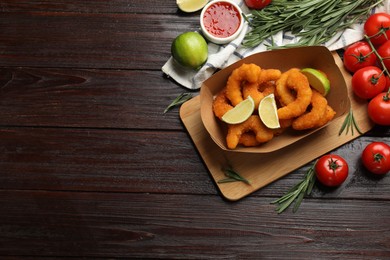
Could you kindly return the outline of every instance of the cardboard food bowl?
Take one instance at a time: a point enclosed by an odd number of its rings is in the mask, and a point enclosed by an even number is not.
[[[333,122],[335,118],[342,116],[350,110],[350,101],[348,97],[347,85],[341,72],[336,64],[332,54],[326,47],[318,46],[312,46],[310,47],[303,47],[268,51],[255,54],[247,57],[221,70],[202,83],[200,92],[201,118],[206,129],[215,143],[223,150],[235,152],[258,153],[266,153],[276,151],[305,138],[307,136],[325,127]],[[226,142],[227,127],[225,123],[218,119],[213,112],[212,105],[215,95],[226,86],[226,82],[232,71],[245,63],[255,63],[263,69],[278,69],[284,72],[292,68],[314,68],[322,71],[326,74],[330,81],[331,89],[327,96],[328,103],[336,112],[334,119],[324,126],[313,130],[299,131],[290,128],[280,135],[267,142],[255,147],[246,147],[238,145],[236,149],[228,149]]]

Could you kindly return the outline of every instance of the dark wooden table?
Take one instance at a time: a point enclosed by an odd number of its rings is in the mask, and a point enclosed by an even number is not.
[[[279,216],[270,202],[281,196],[293,185],[303,178],[308,165],[237,202],[230,202],[223,199],[180,119],[177,107],[164,115],[163,110],[179,94],[187,91],[163,75],[160,68],[170,56],[170,45],[175,36],[185,31],[198,29],[198,13],[186,14],[178,11],[174,0],[149,0],[76,1],[72,0],[32,1],[1,0],[0,6],[0,259],[7,259],[56,257],[65,258],[184,258],[188,259],[211,258],[286,259],[390,259],[390,177],[376,178],[363,169],[359,160],[362,149],[372,141],[390,142],[389,127],[377,127],[363,136],[333,151],[347,159],[350,165],[350,175],[342,187],[330,190],[315,185],[312,195],[304,200],[298,212],[292,213],[291,208]]]

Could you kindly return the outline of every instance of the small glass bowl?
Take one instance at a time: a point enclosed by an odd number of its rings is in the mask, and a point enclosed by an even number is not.
[[[213,0],[215,1],[210,1],[202,10],[200,17],[200,23],[202,32],[205,37],[210,41],[217,44],[225,44],[230,42],[235,39],[239,35],[243,28],[244,23],[244,19],[243,17],[241,8],[235,3],[229,0]],[[235,10],[236,15],[238,15],[240,24],[239,25],[236,31],[232,34],[228,36],[224,37],[220,37],[215,35],[208,31],[204,23],[204,17],[207,10],[213,5],[219,5],[222,4],[230,6],[234,8]]]

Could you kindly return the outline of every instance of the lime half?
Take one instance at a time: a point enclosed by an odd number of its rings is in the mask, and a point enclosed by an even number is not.
[[[248,96],[248,98],[244,100],[237,105],[232,109],[225,113],[222,117],[222,121],[227,123],[230,124],[238,124],[243,122],[247,120],[252,114],[255,108],[254,99],[250,96]]]
[[[308,78],[308,79],[310,86],[316,90],[324,96],[325,96],[329,93],[330,89],[330,82],[326,75],[320,71],[316,69],[310,68],[305,68],[300,71]]]
[[[201,9],[207,4],[208,0],[176,0],[176,1],[178,8],[184,12],[190,13],[188,12],[193,12],[197,11]]]
[[[171,53],[175,61],[176,61],[183,66],[189,68],[194,69],[198,69],[207,61],[208,55],[208,46],[206,41],[203,36],[196,32],[185,32],[176,37],[173,42],[171,46]]]
[[[260,102],[258,110],[260,118],[266,127],[270,128],[271,129],[275,129],[280,128],[280,125],[277,112],[277,108],[274,94],[270,94],[262,99]]]

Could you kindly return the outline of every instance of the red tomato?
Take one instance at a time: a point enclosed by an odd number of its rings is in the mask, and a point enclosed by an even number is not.
[[[317,162],[315,166],[315,170],[317,178],[321,183],[327,186],[333,187],[341,185],[345,181],[348,176],[349,167],[346,161],[341,156],[333,154],[329,154],[321,157]]]
[[[390,126],[390,94],[386,92],[384,92],[379,94],[370,101],[368,105],[368,114],[371,120],[375,123],[379,125]]]
[[[344,53],[343,58],[343,63],[347,70],[353,73],[357,71],[358,69],[369,66],[373,66],[376,64],[377,58],[370,45],[365,41],[359,41],[347,47]]]
[[[386,85],[386,79],[384,75],[381,70],[377,67],[373,66],[369,66],[360,69],[356,71],[352,77],[352,88],[355,94],[359,97],[365,99],[370,99],[374,97],[380,93],[385,89]]]
[[[380,55],[383,60],[383,62],[387,69],[388,70],[390,71],[390,40],[387,41],[377,48],[377,51],[379,55]]]
[[[390,77],[388,76],[386,76],[386,86],[384,90],[384,92],[385,92],[389,91],[390,87]]]
[[[273,1],[271,0],[245,0],[245,4],[250,8],[255,9],[261,9],[265,7],[271,3]]]
[[[385,143],[381,142],[373,142],[369,144],[368,144],[364,150],[363,150],[361,158],[362,158],[362,162],[366,169],[375,174],[385,174],[390,171],[390,146]]]
[[[388,30],[390,26],[390,14],[384,13],[375,13],[370,16],[366,21],[364,25],[364,29],[365,33],[369,38],[370,36],[370,41],[376,46],[378,46],[382,44],[388,39],[390,39],[390,30]]]

